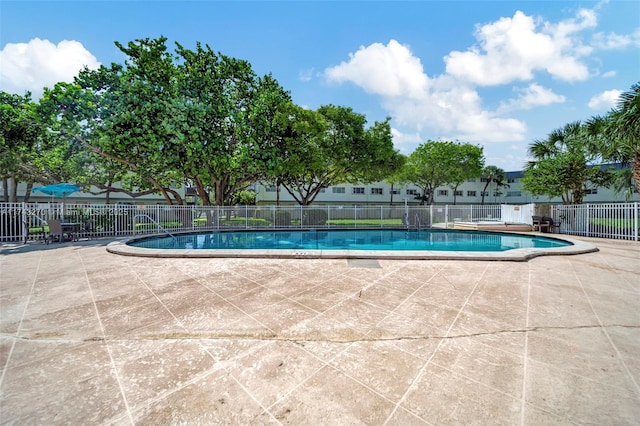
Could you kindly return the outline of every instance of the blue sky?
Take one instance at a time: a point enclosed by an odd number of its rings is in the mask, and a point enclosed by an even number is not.
[[[614,106],[618,95],[640,80],[640,2],[622,0],[600,1],[272,1],[20,1],[2,0],[0,7],[0,90],[15,93],[33,92],[35,98],[58,81],[70,81],[84,64],[90,67],[124,61],[124,56],[113,43],[165,36],[191,49],[198,41],[225,55],[248,60],[259,75],[270,73],[291,93],[295,103],[313,109],[325,104],[345,105],[365,115],[371,123],[391,116],[395,146],[407,155],[425,140],[453,140],[483,145],[487,164],[496,165],[508,171],[521,170],[527,158],[527,145],[569,122],[603,114]]]

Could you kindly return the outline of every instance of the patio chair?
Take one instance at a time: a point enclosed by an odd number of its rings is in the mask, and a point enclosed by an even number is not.
[[[65,239],[69,240],[71,239],[68,235],[63,232],[61,221],[56,219],[52,219],[47,222],[49,228],[49,232],[45,240],[46,244],[48,244],[55,241],[59,242],[63,242]]]
[[[546,227],[547,231],[547,232],[558,233],[559,233],[561,222],[554,222],[553,218],[549,217],[543,217],[541,227]]]
[[[544,219],[550,219],[545,217],[539,216],[531,216],[531,219],[533,219],[532,227],[534,231],[547,232],[549,232],[549,223]]]

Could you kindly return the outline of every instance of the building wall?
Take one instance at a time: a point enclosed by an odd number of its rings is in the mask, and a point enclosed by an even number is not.
[[[391,200],[391,185],[382,182],[367,184],[341,184],[326,188],[317,197],[313,203],[320,204],[352,205],[375,204],[389,204]],[[490,183],[484,200],[485,204],[527,204],[562,203],[561,197],[551,198],[546,196],[536,197],[523,190],[521,181],[522,171],[507,172],[506,176],[509,187],[496,188],[496,184]],[[486,182],[478,178],[467,181],[456,188],[459,194],[456,198],[456,204],[480,204],[482,200],[482,193]],[[617,194],[611,189],[599,187],[590,190],[584,199],[584,203],[627,202],[640,201],[638,194],[634,193],[632,198],[627,200],[623,194]],[[392,196],[394,204],[414,204],[419,203],[414,194],[421,193],[421,189],[414,185],[397,186],[393,188],[397,193]],[[255,184],[257,204],[275,204],[277,196],[275,186],[268,183]],[[437,188],[434,198],[434,204],[454,204],[454,190],[449,187],[443,186]],[[284,188],[280,188],[280,204],[296,204],[295,200]]]

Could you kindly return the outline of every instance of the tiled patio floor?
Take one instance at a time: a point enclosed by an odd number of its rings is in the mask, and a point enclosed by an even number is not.
[[[637,424],[640,417],[640,243],[593,240],[601,251],[574,256],[543,256],[524,262],[430,260],[232,259],[162,259],[127,257],[106,253],[108,239],[53,245],[3,245],[0,260],[0,423],[7,424],[266,424],[348,425],[477,424]]]

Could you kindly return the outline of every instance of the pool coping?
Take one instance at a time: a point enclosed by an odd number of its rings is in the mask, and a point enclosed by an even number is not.
[[[541,236],[569,242],[573,245],[551,248],[528,248],[514,249],[501,252],[457,251],[437,251],[433,250],[411,251],[367,250],[325,250],[303,249],[155,249],[136,247],[127,244],[132,241],[160,236],[166,236],[166,234],[147,235],[129,238],[108,244],[106,248],[109,253],[127,256],[162,258],[262,258],[285,259],[388,259],[411,260],[476,260],[499,261],[527,261],[539,256],[568,255],[575,255],[600,251],[594,244],[564,236],[561,237],[535,233],[512,233],[517,235],[534,236]],[[495,232],[503,234],[507,232]]]

